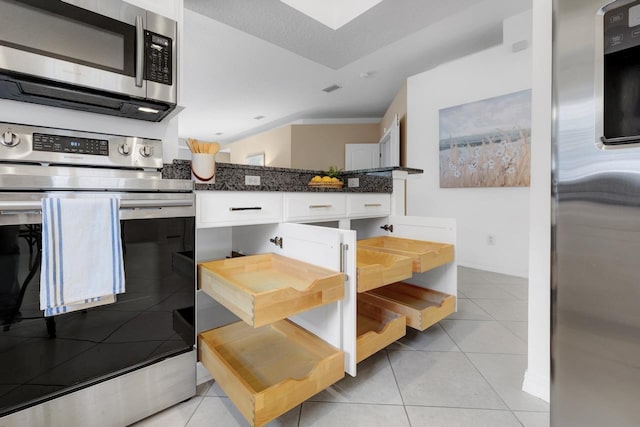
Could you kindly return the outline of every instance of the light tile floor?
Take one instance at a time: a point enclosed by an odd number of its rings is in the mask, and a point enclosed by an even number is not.
[[[459,276],[458,312],[422,333],[409,328],[405,337],[358,365],[358,375],[354,378],[349,376],[270,423],[268,427],[341,427],[397,427],[409,426],[416,427],[549,427],[549,404],[520,390],[527,361],[527,279],[460,267]],[[209,382],[198,386],[198,396],[139,422],[136,426],[197,427],[201,426],[234,427],[248,425],[216,383]]]

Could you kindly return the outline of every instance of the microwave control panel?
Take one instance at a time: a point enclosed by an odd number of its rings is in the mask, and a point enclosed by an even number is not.
[[[151,81],[167,85],[172,85],[173,80],[172,65],[172,56],[173,42],[171,38],[154,33],[149,31],[145,31],[145,80]]]

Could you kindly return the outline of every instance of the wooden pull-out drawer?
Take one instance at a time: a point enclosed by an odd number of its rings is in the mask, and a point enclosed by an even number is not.
[[[356,353],[356,362],[360,362],[368,357],[381,350],[402,337],[406,334],[406,317],[383,307],[377,304],[377,298],[371,296],[367,294],[359,294],[357,304],[357,330]]]
[[[364,194],[351,193],[347,195],[347,214],[349,218],[381,217],[390,215],[391,195],[387,194],[374,193]]]
[[[286,221],[300,221],[321,220],[321,221],[346,218],[346,195],[343,193],[287,193],[284,200],[285,210],[284,216]]]
[[[389,253],[411,257],[413,260],[413,272],[422,273],[451,262],[454,260],[454,245],[445,243],[441,243],[384,236],[372,238],[358,241],[358,247],[365,249],[376,250]]]
[[[214,192],[196,192],[197,220],[197,227],[200,228],[255,224],[276,223],[281,222],[283,217],[283,201],[282,194],[270,192],[231,192],[218,191]]]
[[[287,320],[284,320],[255,330],[242,322],[236,323],[200,334],[198,342],[199,358],[215,380],[226,393],[250,425],[259,427],[283,414],[344,377],[344,353]]]
[[[344,293],[344,274],[275,254],[264,254],[212,261],[198,264],[198,282],[201,289],[251,326],[259,327],[310,309],[343,299]]]
[[[375,304],[406,316],[407,327],[408,326],[422,331],[443,319],[455,311],[455,296],[401,282],[369,291],[368,295],[374,297]]]
[[[408,257],[374,250],[364,249],[357,247],[357,292],[363,292],[412,277],[412,259]]]

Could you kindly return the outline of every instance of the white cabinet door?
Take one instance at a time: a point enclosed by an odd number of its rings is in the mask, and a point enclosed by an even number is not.
[[[456,238],[456,219],[446,218],[403,216],[390,216],[383,218],[359,221],[352,221],[352,228],[356,229],[358,238],[361,239],[386,235],[386,236],[453,244],[455,252]],[[412,279],[405,280],[405,282],[457,296],[457,262],[455,258],[453,262],[423,273],[414,273]],[[394,231],[390,231],[392,225]]]
[[[338,348],[345,352],[345,371],[351,375],[355,375],[356,355],[355,341],[356,333],[356,295],[355,280],[356,270],[355,231],[289,223],[271,225],[235,227],[233,231],[233,249],[249,254],[271,252],[337,271],[343,271],[346,275],[344,299],[294,316],[291,320]],[[282,247],[270,241],[277,238],[281,239]]]

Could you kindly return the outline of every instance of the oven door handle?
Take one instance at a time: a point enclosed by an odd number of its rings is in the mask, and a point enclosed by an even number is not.
[[[175,200],[158,199],[156,200],[126,200],[120,200],[120,206],[121,210],[154,209],[158,209],[172,207],[189,207],[193,206],[193,200],[189,199]],[[2,201],[0,204],[0,215],[23,214],[28,213],[41,214],[41,201]]]
[[[40,201],[2,201],[0,204],[0,215],[24,214],[26,213],[41,214],[42,211],[41,208],[42,205]]]
[[[120,200],[120,209],[151,209],[169,207],[189,207],[193,206],[193,199],[173,200],[165,200],[160,199],[156,200]]]

